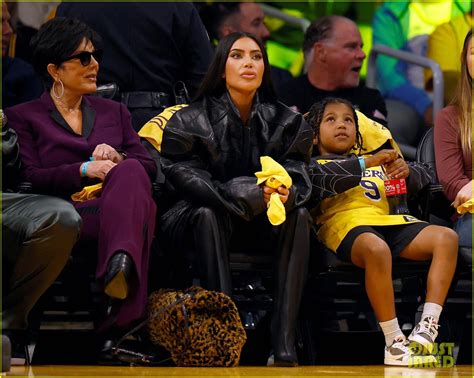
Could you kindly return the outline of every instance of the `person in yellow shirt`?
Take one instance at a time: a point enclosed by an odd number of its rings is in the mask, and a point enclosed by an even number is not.
[[[472,7],[472,1],[462,0],[398,0],[396,1],[385,1],[375,12],[373,22],[373,45],[379,44],[396,49],[410,52],[426,57],[426,52],[428,37],[436,27],[470,11]],[[423,68],[403,62],[388,56],[381,55],[377,59],[376,67],[378,88],[385,98],[400,101],[412,108],[424,119],[425,125],[433,125],[432,101],[424,89],[424,79]]]
[[[384,334],[386,343],[384,363],[388,365],[414,366],[435,361],[432,355],[413,358],[414,348],[410,348],[410,343],[421,345],[431,354],[437,333],[439,317],[456,268],[458,243],[457,235],[449,228],[428,224],[408,215],[389,215],[389,204],[385,193],[384,182],[385,176],[394,179],[406,179],[408,189],[420,189],[423,183],[430,182],[426,178],[427,174],[422,167],[415,164],[408,166],[395,149],[383,149],[373,154],[360,154],[365,150],[362,136],[359,131],[357,115],[351,103],[341,99],[330,98],[312,106],[306,118],[315,131],[313,142],[319,151],[320,156],[313,159],[309,169],[310,177],[313,185],[312,196],[320,204],[312,212],[319,227],[318,237],[324,244],[341,258],[365,270],[365,284],[368,297]],[[412,260],[432,260],[428,275],[426,301],[420,323],[415,327],[407,339],[401,331],[396,317],[391,273],[392,259],[397,256]],[[351,150],[359,151],[358,156],[349,155]]]
[[[440,64],[444,80],[444,95],[445,103],[449,103],[453,98],[456,86],[460,78],[460,61],[459,57],[462,51],[464,39],[469,30],[471,30],[474,25],[472,14],[468,12],[463,15],[455,18],[448,22],[438,26],[430,36],[428,40],[428,44],[427,57],[434,60]],[[428,91],[433,89],[432,76],[432,71],[427,69],[425,72],[425,87]]]

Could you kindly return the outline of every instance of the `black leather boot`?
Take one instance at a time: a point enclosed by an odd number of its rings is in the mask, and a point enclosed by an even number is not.
[[[193,229],[195,244],[195,248],[198,253],[198,265],[203,287],[209,290],[215,290],[220,291],[228,295],[232,294],[232,284],[229,259],[229,243],[230,225],[228,217],[217,211],[210,208],[202,207],[195,210],[193,217]]]
[[[298,285],[289,285],[282,287],[283,291],[277,294],[277,300],[275,304],[275,311],[272,318],[271,331],[274,356],[274,366],[297,366],[298,364],[295,342],[296,322],[299,309],[301,295],[298,291]]]
[[[11,356],[11,344],[9,339],[6,335],[2,335],[2,359],[1,372],[9,372],[10,370]]]
[[[104,279],[104,284],[105,288],[104,291],[109,297],[124,300],[128,295],[129,288],[128,283],[132,267],[132,260],[128,254],[124,252],[117,252],[110,260],[107,268],[107,272]]]
[[[299,208],[290,213],[280,232],[278,251],[276,286],[274,309],[271,328],[274,362],[274,366],[298,366],[298,361],[295,343],[296,323],[307,274],[309,259],[309,246],[311,218],[307,209]]]

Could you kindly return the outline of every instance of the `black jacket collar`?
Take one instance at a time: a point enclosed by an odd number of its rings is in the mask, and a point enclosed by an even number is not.
[[[211,123],[213,124],[221,119],[226,115],[229,115],[236,120],[238,120],[241,122],[240,114],[238,110],[232,100],[230,94],[227,89],[220,95],[214,96],[208,96],[208,112]],[[257,91],[254,97],[252,107],[249,118],[249,122],[251,120],[257,111],[260,104],[260,101],[258,91]]]
[[[82,112],[83,116],[83,120],[82,137],[88,138],[93,128],[96,114],[95,109],[91,106],[90,101],[87,96],[83,96],[81,107]],[[79,136],[77,133],[75,133],[60,113],[56,107],[52,99],[50,94],[48,92],[44,92],[41,97],[41,101],[42,101],[46,108],[50,113],[52,119],[67,131]]]

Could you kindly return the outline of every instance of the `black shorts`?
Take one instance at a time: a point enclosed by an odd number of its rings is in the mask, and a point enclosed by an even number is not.
[[[419,233],[422,230],[430,224],[423,222],[418,222],[416,223],[387,226],[359,226],[352,229],[346,236],[338,247],[337,252],[338,257],[343,261],[352,262],[351,257],[351,252],[354,241],[360,234],[369,232],[374,234],[386,242],[390,249],[393,258],[397,258],[404,249]]]

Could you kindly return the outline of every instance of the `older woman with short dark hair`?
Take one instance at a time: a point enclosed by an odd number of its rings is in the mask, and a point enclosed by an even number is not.
[[[71,201],[83,219],[82,240],[91,240],[97,242],[98,248],[97,278],[103,285],[105,293],[115,300],[116,311],[104,321],[101,328],[106,329],[113,325],[123,327],[144,315],[147,293],[147,280],[149,253],[154,230],[156,208],[152,198],[151,179],[156,173],[156,167],[131,126],[131,117],[124,105],[109,100],[88,96],[96,91],[96,82],[100,58],[99,37],[89,26],[75,19],[56,18],[45,23],[31,41],[34,65],[41,76],[47,89],[40,99],[13,107],[6,111],[11,126],[19,136],[23,166],[23,178],[32,183],[35,192],[71,199],[71,195],[92,184],[103,183],[99,197],[80,201]]]

